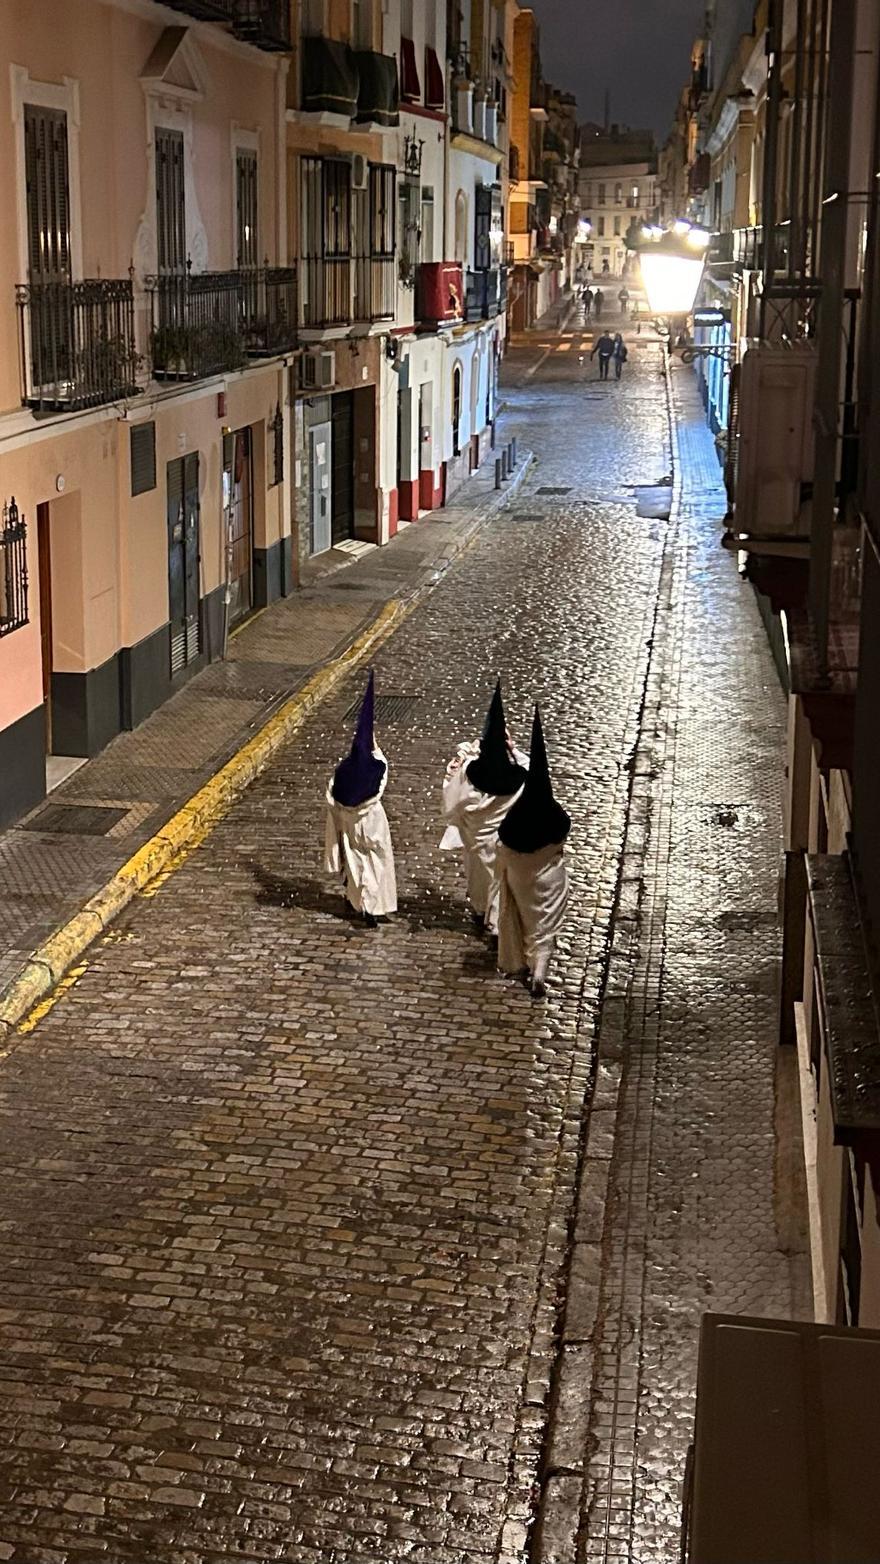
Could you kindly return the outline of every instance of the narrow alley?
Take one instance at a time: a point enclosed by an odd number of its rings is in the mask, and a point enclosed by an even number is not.
[[[387,798],[401,894],[400,916],[372,932],[351,925],[322,869],[324,786],[349,734],[364,672],[355,667],[203,841],[134,900],[47,1012],[13,1038],[0,1067],[1,1404],[8,1437],[1,1479],[0,1558],[15,1564],[227,1564],[231,1560],[388,1564],[669,1564],[677,1557],[682,1478],[692,1423],[698,1321],[703,1309],[808,1317],[810,1306],[797,1203],[780,1198],[775,1133],[777,911],[785,705],[753,597],[719,543],[724,493],[691,371],[665,362],[653,333],[633,334],[623,380],[600,384],[584,319],[574,311],[554,329],[518,339],[505,362],[503,433],[535,456],[524,481],[376,653],[377,729],[391,767]],[[501,976],[467,916],[459,862],[440,852],[439,783],[456,744],[477,734],[498,674],[517,740],[526,743],[532,702],[540,701],[557,795],[574,819],[569,851],[573,896],[544,1004]],[[339,607],[370,592],[341,571],[326,594]]]

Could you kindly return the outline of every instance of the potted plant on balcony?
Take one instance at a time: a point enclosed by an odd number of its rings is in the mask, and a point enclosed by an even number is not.
[[[151,335],[151,358],[154,375],[182,379],[190,377],[191,333],[188,328],[179,326],[163,326],[154,329]]]
[[[116,334],[97,338],[89,342],[77,352],[74,373],[74,382],[77,392],[87,400],[110,400],[135,393],[137,389],[137,377],[143,361],[125,335]]]

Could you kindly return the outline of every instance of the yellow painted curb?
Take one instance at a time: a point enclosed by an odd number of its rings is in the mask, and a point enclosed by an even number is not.
[[[406,601],[396,599],[386,604],[369,626],[338,657],[317,672],[169,819],[64,926],[35,950],[14,980],[0,994],[0,1040],[21,1025],[44,1002],[90,945],[107,928],[134,896],[173,868],[208,835],[248,785],[351,669],[386,638],[412,611],[422,594],[416,593]]]

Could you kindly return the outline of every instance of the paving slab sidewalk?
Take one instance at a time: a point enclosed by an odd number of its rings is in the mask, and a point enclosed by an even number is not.
[[[501,491],[496,491],[494,452],[441,511],[403,528],[389,544],[355,557],[336,549],[307,566],[305,583],[290,596],[251,618],[230,639],[228,656],[197,674],[134,731],[121,734],[95,758],[80,767],[33,812],[0,835],[0,1032],[11,1029],[39,995],[26,977],[50,939],[58,949],[60,932],[174,819],[189,800],[237,756],[300,691],[316,688],[315,674],[331,667],[359,645],[369,646],[373,626],[378,640],[390,606],[404,609],[430,589],[478,531],[512,496],[532,462],[529,452],[520,452],[516,469]],[[61,942],[61,965],[68,968],[102,926],[95,918],[92,929],[80,919],[69,940]],[[59,975],[57,953],[46,973],[46,992]]]

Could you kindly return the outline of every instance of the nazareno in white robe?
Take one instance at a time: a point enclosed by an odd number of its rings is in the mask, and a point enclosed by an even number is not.
[[[387,764],[378,793],[357,807],[345,807],[333,798],[331,781],[326,795],[325,870],[341,877],[347,900],[355,910],[377,918],[397,911],[397,894],[394,858],[389,825],[381,800],[387,783],[388,771]],[[373,754],[382,761],[386,758],[376,747]]]
[[[568,876],[564,860],[564,843],[552,844],[530,853],[517,852],[499,842],[497,856],[500,889],[498,966],[503,972],[516,973],[526,968],[532,973],[544,974],[565,914],[569,889]]]
[[[479,753],[479,742],[461,744],[447,769],[442,791],[442,815],[448,826],[439,844],[443,851],[464,850],[467,876],[467,897],[474,911],[485,919],[486,928],[492,933],[498,933],[499,884],[496,859],[498,844],[497,832],[507,813],[522,790],[507,796],[497,796],[481,792],[467,778],[467,767]],[[528,768],[528,757],[514,750],[514,760],[521,766]]]

